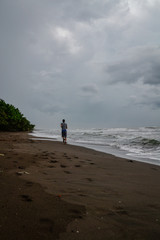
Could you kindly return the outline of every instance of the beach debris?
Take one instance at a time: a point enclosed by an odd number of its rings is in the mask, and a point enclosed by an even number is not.
[[[60,194],[59,193],[56,197],[60,199],[61,199],[62,195]]]
[[[133,163],[133,160],[128,160],[128,162]]]
[[[0,153],[0,156],[4,156],[4,154]]]
[[[16,172],[17,175],[21,175],[26,174],[28,175],[31,174],[25,171],[21,172]]]
[[[72,233],[76,233],[79,234],[80,232],[81,231],[72,229],[71,231]]]

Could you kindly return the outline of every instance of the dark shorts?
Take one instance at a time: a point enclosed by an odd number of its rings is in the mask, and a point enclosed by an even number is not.
[[[66,139],[67,135],[67,130],[62,130],[62,137],[65,137]]]

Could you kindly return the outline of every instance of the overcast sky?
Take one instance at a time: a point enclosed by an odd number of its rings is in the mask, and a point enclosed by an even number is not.
[[[160,126],[160,0],[26,0],[0,0],[0,98],[17,107],[38,128],[58,128],[61,121],[64,117],[70,128],[115,127]]]

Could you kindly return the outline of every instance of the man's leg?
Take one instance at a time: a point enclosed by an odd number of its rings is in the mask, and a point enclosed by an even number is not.
[[[65,131],[65,143],[67,143],[67,131]]]

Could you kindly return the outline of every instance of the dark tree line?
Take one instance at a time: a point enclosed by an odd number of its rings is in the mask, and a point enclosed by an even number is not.
[[[5,103],[5,101],[1,99],[0,100],[0,131],[30,131],[34,129],[34,125],[31,124],[30,121],[27,120],[19,110],[19,109],[14,107],[13,105]]]

